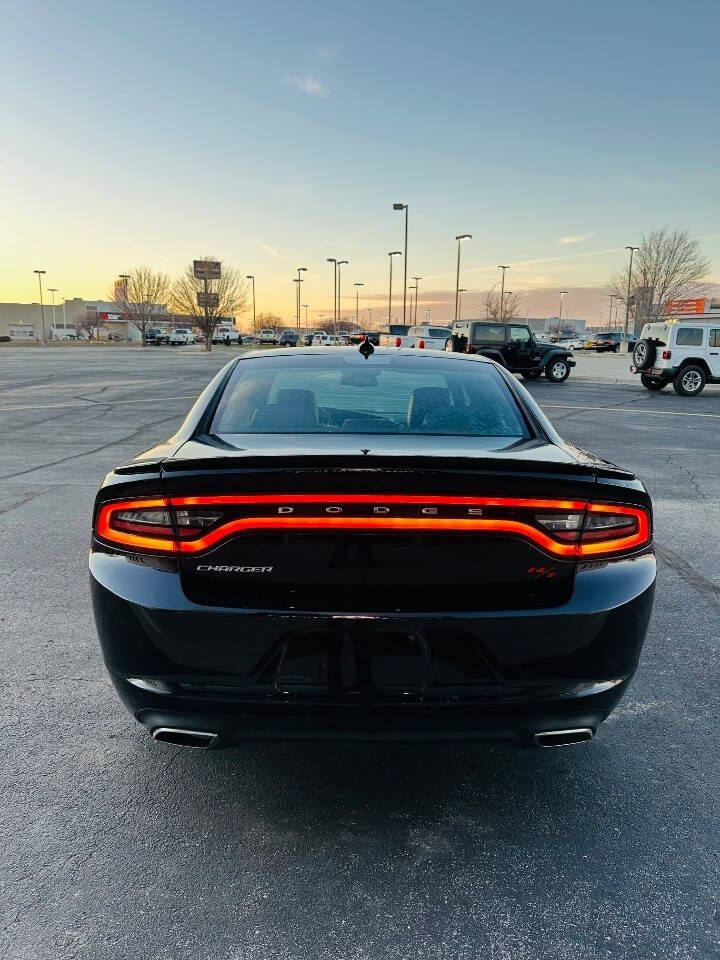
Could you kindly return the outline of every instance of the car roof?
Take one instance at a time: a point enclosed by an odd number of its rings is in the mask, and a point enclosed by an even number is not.
[[[439,362],[465,362],[495,364],[492,359],[479,355],[473,355],[461,353],[450,353],[443,351],[419,351],[413,348],[374,347],[374,354],[381,355],[396,356],[400,355],[418,361],[430,359]],[[270,358],[279,356],[296,357],[306,355],[313,355],[325,357],[333,355],[332,351],[328,352],[327,348],[309,347],[295,347],[293,348],[282,348],[270,351],[264,350],[248,351],[240,355],[237,362],[252,358]],[[359,348],[354,345],[337,349],[346,354],[352,352],[359,353]]]

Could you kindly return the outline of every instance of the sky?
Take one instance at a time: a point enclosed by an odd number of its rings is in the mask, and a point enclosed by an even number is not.
[[[720,3],[658,0],[536,0],[415,2],[272,2],[153,0],[47,2],[0,0],[0,132],[0,301],[37,301],[37,267],[62,297],[104,298],[116,276],[142,263],[176,276],[191,259],[211,254],[256,279],[257,309],[294,319],[296,268],[307,265],[302,294],[311,321],[332,311],[332,269],[326,257],[344,258],[342,313],[354,311],[354,282],[362,283],[360,309],[372,308],[375,323],[387,314],[388,251],[403,248],[404,214],[392,211],[393,201],[409,204],[408,277],[420,275],[419,319],[428,308],[435,323],[451,318],[454,305],[456,234],[473,234],[463,245],[461,283],[466,289],[464,314],[478,312],[483,293],[499,280],[498,263],[511,264],[505,287],[521,295],[521,313],[550,315],[560,289],[568,290],[564,312],[596,322],[607,309],[601,286],[626,262],[624,248],[655,227],[683,228],[699,238],[712,265],[710,279],[720,281],[720,75],[717,64]],[[393,317],[402,314],[402,258],[395,259]]]

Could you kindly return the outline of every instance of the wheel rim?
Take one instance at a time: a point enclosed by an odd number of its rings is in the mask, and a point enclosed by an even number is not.
[[[445,351],[448,352],[452,352],[453,348],[452,347],[452,343],[448,340],[445,345]]]
[[[682,378],[682,385],[685,390],[690,393],[696,392],[701,387],[702,379],[698,371],[692,370],[684,374]]]
[[[640,344],[636,349],[636,362],[638,365],[642,365],[645,363],[647,354],[646,348],[644,344]]]
[[[552,367],[552,374],[555,379],[560,379],[565,376],[567,368],[565,362],[556,362]]]

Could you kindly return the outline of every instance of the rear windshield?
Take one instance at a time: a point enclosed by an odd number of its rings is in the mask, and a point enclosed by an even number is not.
[[[483,324],[473,324],[472,329],[472,340],[495,343],[504,343],[505,339],[505,328],[503,325]]]
[[[248,358],[237,365],[225,389],[210,428],[211,435],[250,434],[366,433],[526,438],[531,435],[514,395],[492,365],[470,361],[393,357],[377,353],[366,361],[358,354],[344,357],[307,355],[295,357]]]

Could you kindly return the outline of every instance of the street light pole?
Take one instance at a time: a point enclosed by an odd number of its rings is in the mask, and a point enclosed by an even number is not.
[[[460,257],[461,241],[465,239],[471,239],[473,235],[467,234],[456,236],[457,246],[457,259],[456,282],[455,313],[454,319],[456,324],[458,320],[459,292]]]
[[[389,259],[389,295],[388,318],[388,327],[390,327],[392,320],[392,284],[393,262],[393,257],[397,255],[402,255],[402,251],[392,251],[388,253]]]
[[[609,309],[608,326],[610,331],[612,331],[613,325],[612,313],[613,309],[613,302],[616,298],[617,295],[611,294],[609,297]]]
[[[500,314],[500,321],[503,322],[504,318],[505,303],[504,298],[505,272],[511,267],[508,265],[498,265],[498,269],[500,269],[503,271],[502,276],[501,293]]]
[[[560,291],[560,298],[559,321],[559,327],[562,323],[563,305],[564,301],[564,297],[567,295],[568,291]]]
[[[307,304],[302,304],[302,306],[305,310],[305,328],[307,331],[308,325],[308,309],[309,305]]]
[[[367,311],[369,315],[368,325],[368,329],[372,329],[372,316],[373,308],[365,308]]]
[[[297,296],[296,319],[297,330],[299,331],[300,327],[300,315],[301,293],[301,285],[302,281],[301,274],[303,272],[307,272],[306,266],[297,268],[298,277]]]
[[[334,266],[334,282],[333,305],[334,331],[337,333],[337,260],[334,258],[326,258],[328,262],[332,262]]]
[[[356,289],[356,326],[359,326],[359,288],[364,286],[364,282],[355,282],[354,285]]]
[[[418,297],[418,293],[419,283],[422,278],[417,276],[412,278],[415,282],[415,304],[414,321],[414,325],[417,325],[417,317]]]
[[[458,320],[460,321],[462,318],[462,294],[468,291],[466,288],[459,288],[458,293]]]
[[[250,279],[252,284],[252,298],[253,320],[253,334],[257,333],[256,332],[256,315],[255,292],[255,275],[246,275],[246,279]]]
[[[414,313],[413,306],[413,290],[415,293],[415,300],[417,297],[417,284],[410,284],[408,287],[411,295],[410,300],[410,316],[411,324],[415,325],[414,324],[413,317]]]
[[[41,316],[42,328],[42,337],[43,345],[47,343],[46,333],[45,329],[44,310],[42,290],[42,275],[46,273],[46,271],[37,269],[32,271],[38,275],[40,295]]]
[[[624,327],[624,343],[623,352],[628,354],[628,334],[629,312],[629,305],[631,289],[633,259],[634,251],[641,249],[638,247],[630,246],[626,246],[625,249],[630,251],[626,304],[626,309]]]
[[[403,306],[403,324],[407,324],[406,315],[407,274],[407,260],[408,238],[408,205],[401,203],[393,203],[393,210],[405,210],[405,225],[404,248],[404,283]]]
[[[341,266],[349,264],[347,260],[339,260],[337,263],[337,315],[338,319],[336,325],[335,334],[337,337],[339,324],[341,320]]]
[[[55,300],[55,294],[59,290],[56,288],[47,288],[48,292],[51,292],[52,296],[53,320],[53,335],[56,329],[56,323]]]

